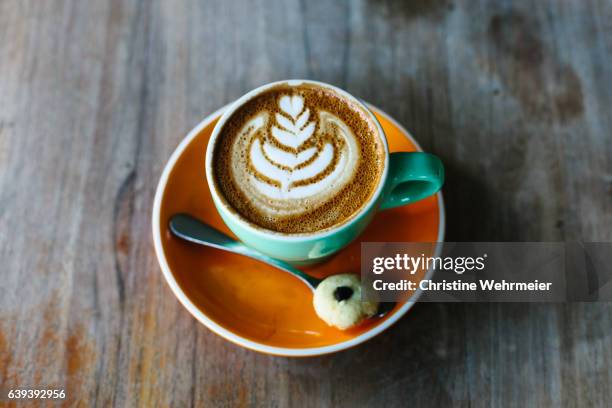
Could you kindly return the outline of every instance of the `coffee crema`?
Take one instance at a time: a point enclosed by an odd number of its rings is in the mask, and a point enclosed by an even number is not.
[[[348,220],[367,203],[379,184],[385,159],[384,147],[372,118],[361,106],[330,89],[313,85],[302,84],[297,86],[281,85],[256,96],[236,110],[223,126],[214,147],[212,165],[216,186],[230,206],[251,223],[263,228],[284,233],[311,233],[334,227]]]

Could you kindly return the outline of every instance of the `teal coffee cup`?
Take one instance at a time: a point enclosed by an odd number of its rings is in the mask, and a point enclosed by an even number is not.
[[[269,256],[299,265],[315,263],[329,257],[343,248],[360,235],[371,221],[377,212],[412,203],[433,195],[439,191],[444,182],[444,167],[437,156],[422,152],[399,152],[390,154],[384,131],[375,116],[365,104],[343,90],[328,84],[307,80],[288,80],[276,82],[259,87],[243,96],[229,106],[216,124],[209,141],[206,154],[206,176],[214,203],[220,215],[227,226],[237,237],[247,245]],[[321,88],[351,102],[372,119],[384,150],[384,160],[381,176],[375,190],[356,212],[338,224],[320,231],[305,233],[286,233],[264,228],[251,222],[234,209],[224,196],[215,179],[213,170],[215,147],[224,127],[235,112],[247,102],[273,88],[281,86],[295,87],[304,85]]]

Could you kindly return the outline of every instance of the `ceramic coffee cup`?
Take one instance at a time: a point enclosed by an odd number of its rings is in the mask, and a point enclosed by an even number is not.
[[[438,192],[444,182],[444,168],[441,162],[436,156],[422,152],[398,152],[390,154],[384,132],[375,116],[364,103],[340,88],[324,83],[307,80],[287,80],[264,85],[246,94],[231,104],[216,124],[209,141],[206,154],[206,176],[215,206],[228,228],[241,240],[246,244],[269,256],[296,264],[311,264],[325,259],[343,248],[356,238],[367,226],[377,212],[388,209],[409,204],[430,196]],[[355,214],[339,225],[318,232],[306,233],[282,233],[257,226],[250,222],[233,209],[216,186],[213,170],[213,158],[214,146],[224,126],[233,113],[247,102],[270,89],[282,85],[295,86],[304,84],[326,88],[359,105],[372,118],[383,146],[385,159],[382,174],[374,192]]]

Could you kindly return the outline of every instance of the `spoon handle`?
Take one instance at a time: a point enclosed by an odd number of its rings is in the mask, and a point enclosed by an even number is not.
[[[225,234],[189,215],[185,214],[178,214],[171,217],[169,224],[169,228],[174,235],[185,240],[195,243],[247,256],[271,265],[292,274],[300,279],[314,290],[320,282],[320,280],[305,273],[284,262],[261,253],[233,239]]]

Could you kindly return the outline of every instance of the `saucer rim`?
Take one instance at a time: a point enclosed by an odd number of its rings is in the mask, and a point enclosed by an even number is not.
[[[270,346],[240,336],[211,319],[193,303],[180,287],[175,278],[167,261],[163,248],[161,237],[162,231],[161,218],[161,204],[167,183],[172,170],[179,158],[190,143],[207,126],[220,116],[232,104],[230,103],[211,113],[201,121],[182,139],[169,158],[165,165],[156,189],[151,221],[155,253],[164,277],[170,288],[181,304],[202,324],[219,336],[237,345],[262,353],[287,357],[305,357],[322,355],[338,352],[358,345],[373,338],[393,325],[411,309],[422,293],[420,289],[416,291],[406,303],[380,324],[361,334],[349,340],[330,345],[307,348],[293,348]],[[375,113],[383,116],[403,133],[414,145],[418,151],[424,151],[409,131],[383,110],[369,103],[364,101],[367,107]],[[435,194],[438,200],[439,216],[439,224],[437,242],[443,244],[446,230],[446,217],[442,190]],[[437,245],[435,255],[439,257],[443,245]],[[429,279],[434,274],[431,268],[424,278]]]

